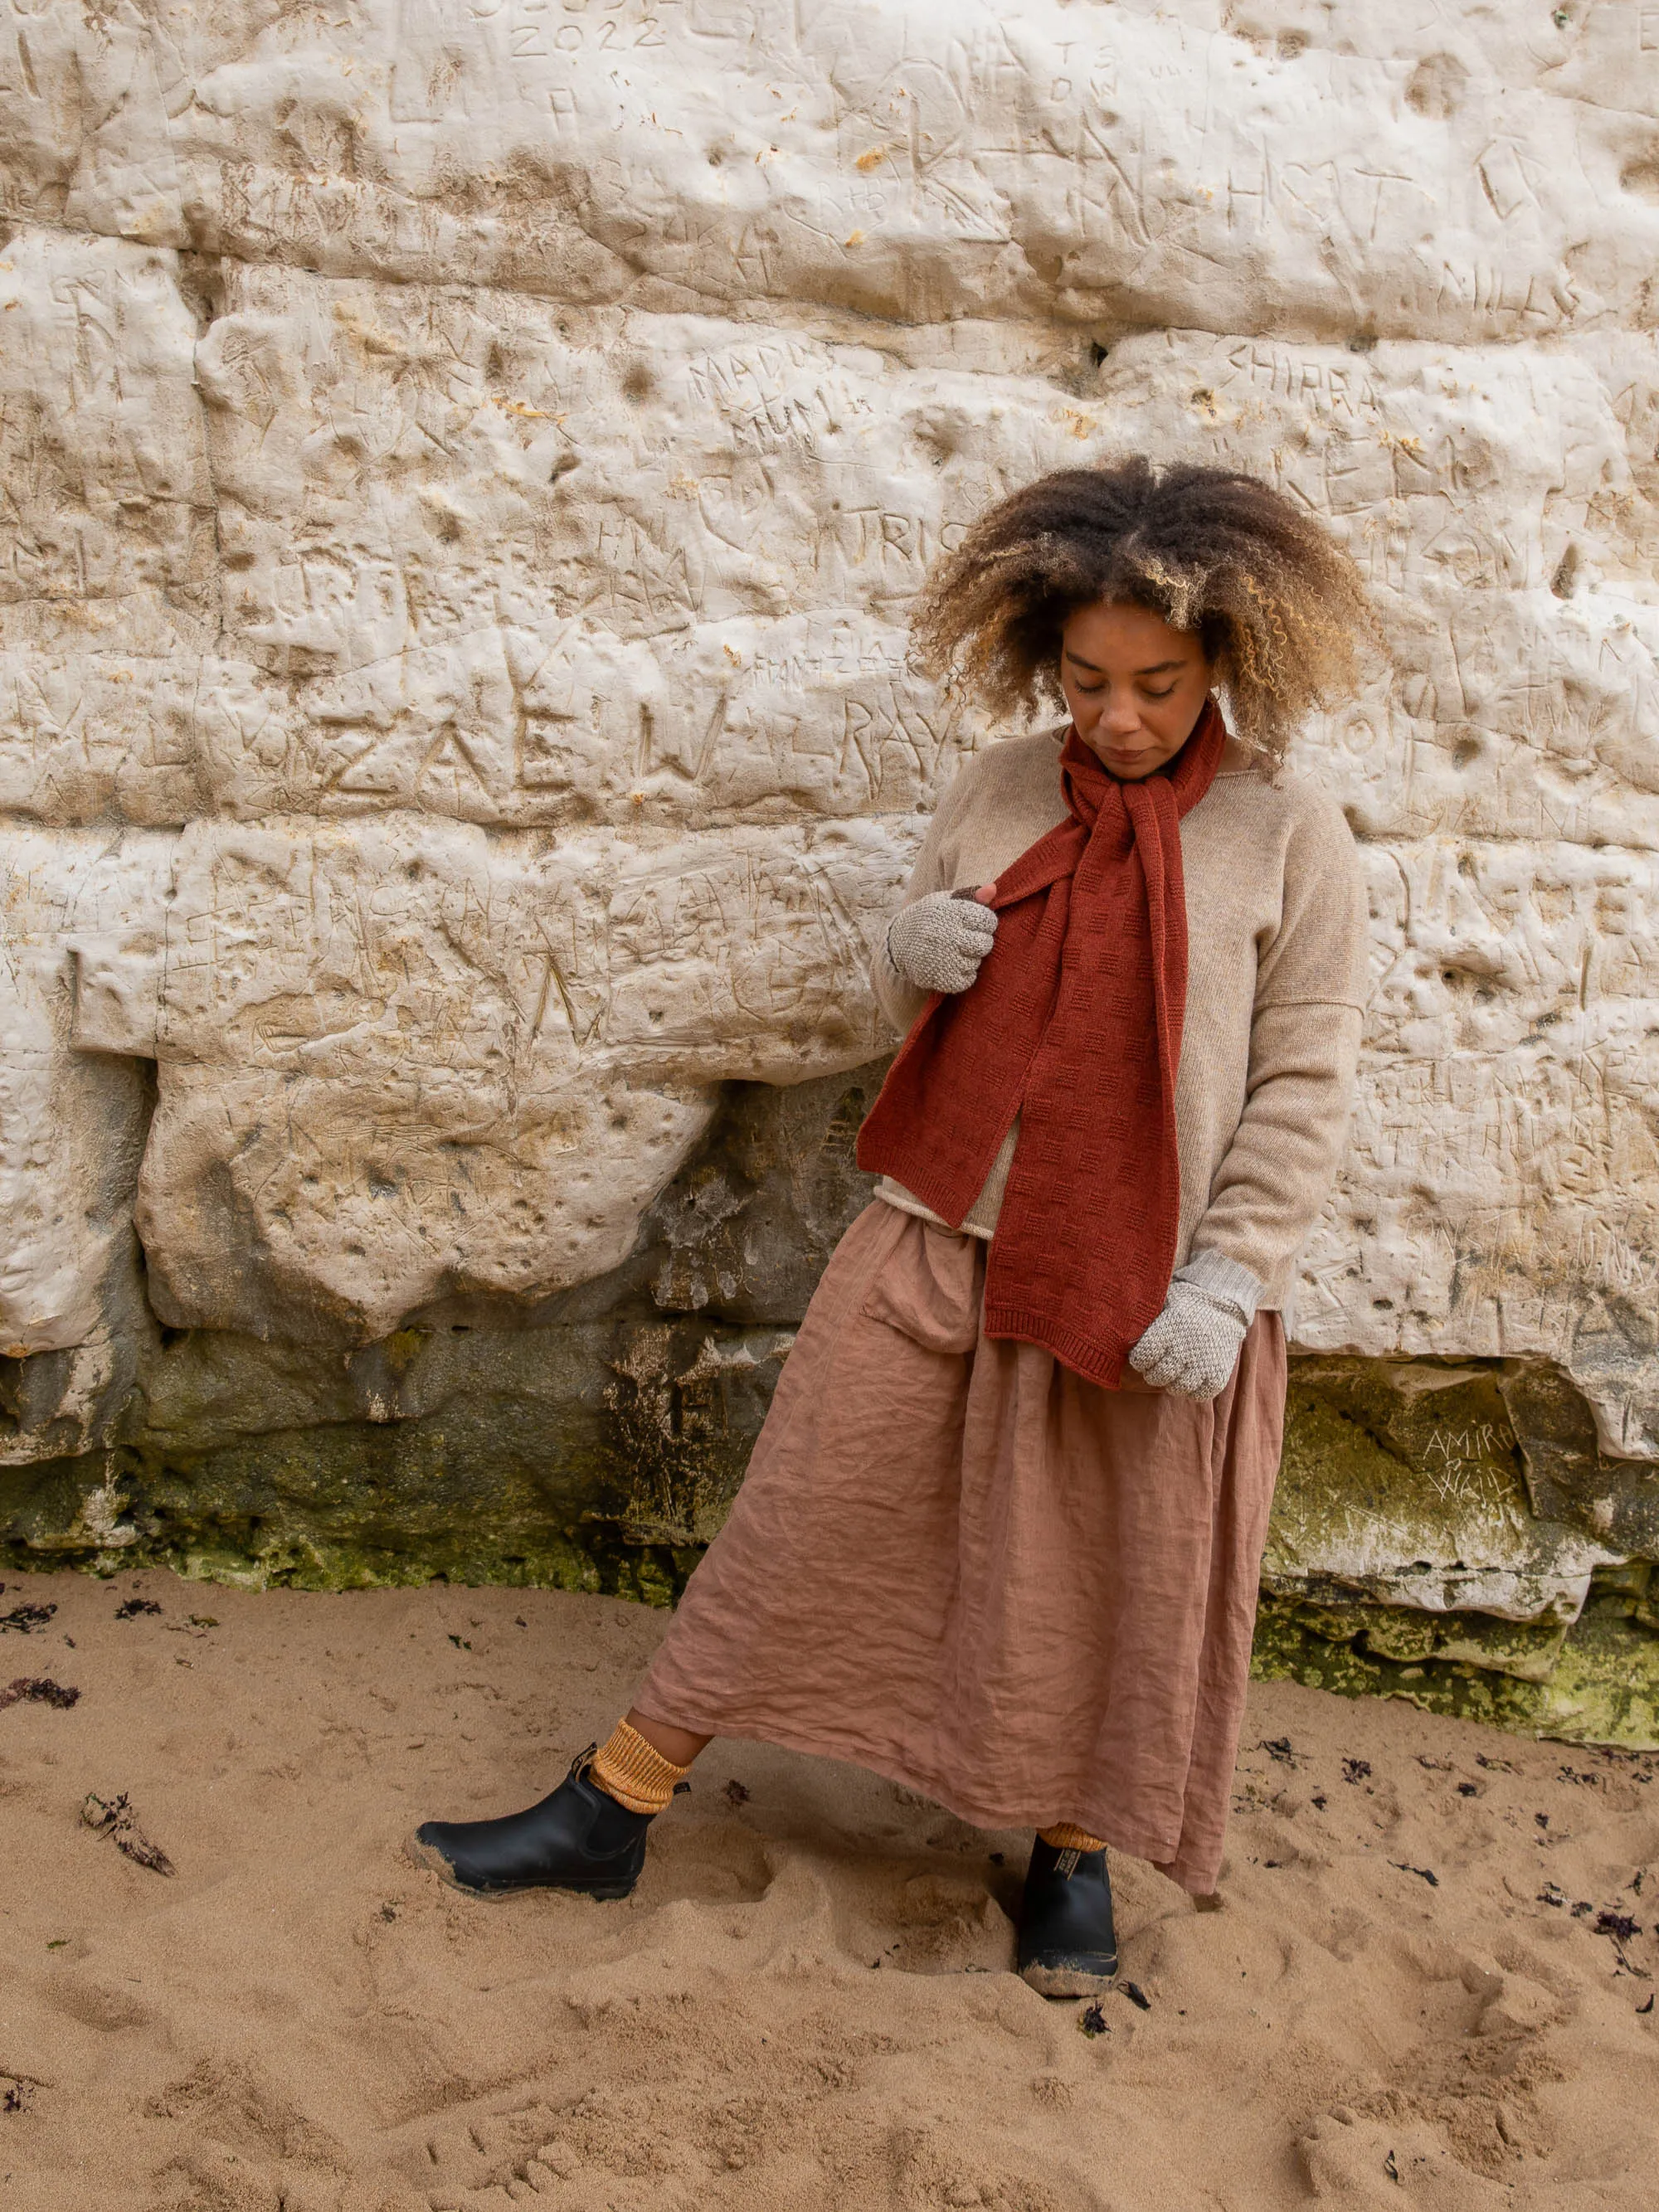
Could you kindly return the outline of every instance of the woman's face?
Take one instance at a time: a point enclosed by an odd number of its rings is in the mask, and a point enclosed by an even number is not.
[[[1137,781],[1153,773],[1178,752],[1197,721],[1212,680],[1212,670],[1195,635],[1174,629],[1155,612],[1136,605],[1102,601],[1080,608],[1068,620],[1061,635],[1061,682],[1078,734],[1115,777]]]

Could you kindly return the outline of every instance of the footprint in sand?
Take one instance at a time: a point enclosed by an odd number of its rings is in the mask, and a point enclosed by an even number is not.
[[[695,2199],[684,2191],[658,2142],[662,2131],[650,2112],[586,2091],[561,2106],[539,2100],[515,2108],[449,2115],[398,2160],[431,2212],[504,2212],[510,2206],[532,2202],[548,2212],[592,2212],[602,2203],[608,2212],[696,2212]]]
[[[862,1967],[928,1975],[1012,1971],[1015,1947],[1014,1927],[983,1875],[870,1853],[832,1858],[783,1846],[779,1850],[775,1905],[791,1901],[804,1937],[810,1926],[817,1942],[828,1939],[836,1954]]]

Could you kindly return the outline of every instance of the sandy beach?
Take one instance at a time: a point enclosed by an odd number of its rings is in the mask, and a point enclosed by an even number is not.
[[[648,1609],[559,1593],[448,1588],[340,1595],[240,1592],[151,1574],[7,1577],[0,1598],[0,2196],[11,2212],[493,2212],[519,2202],[560,2212],[780,2212],[983,2207],[1003,2212],[1253,2212],[1312,2203],[1467,2212],[1650,2205],[1659,2166],[1659,1758],[1545,1744],[1281,1684],[1253,1692],[1219,1910],[1203,1911],[1143,1865],[1116,1861],[1123,1984],[1097,2006],[1040,1999],[1012,1974],[1013,1905],[1026,1837],[980,1832],[882,1780],[744,1744],[716,1742],[658,1832],[640,1892],[622,1905],[544,1895],[489,1905],[444,1889],[402,1856],[416,1820],[507,1811],[553,1785],[573,1753],[608,1729],[664,1620]]]

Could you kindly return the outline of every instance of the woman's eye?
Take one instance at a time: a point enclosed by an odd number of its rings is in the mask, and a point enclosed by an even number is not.
[[[1105,687],[1102,683],[1091,685],[1079,683],[1074,680],[1074,687],[1082,696],[1094,696],[1103,690]]]
[[[1150,700],[1161,701],[1171,696],[1178,684],[1173,683],[1164,689],[1157,690],[1146,690],[1145,695]]]

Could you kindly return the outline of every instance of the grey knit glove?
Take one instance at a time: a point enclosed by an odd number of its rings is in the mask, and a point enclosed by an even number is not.
[[[1200,1252],[1174,1273],[1164,1309],[1128,1353],[1129,1364],[1152,1388],[1199,1401],[1213,1400],[1233,1374],[1243,1339],[1254,1317],[1265,1287],[1250,1270],[1214,1251]]]
[[[893,967],[910,983],[926,991],[951,994],[964,992],[973,984],[999,926],[996,912],[975,899],[942,891],[928,894],[901,911],[889,927],[886,949]]]

